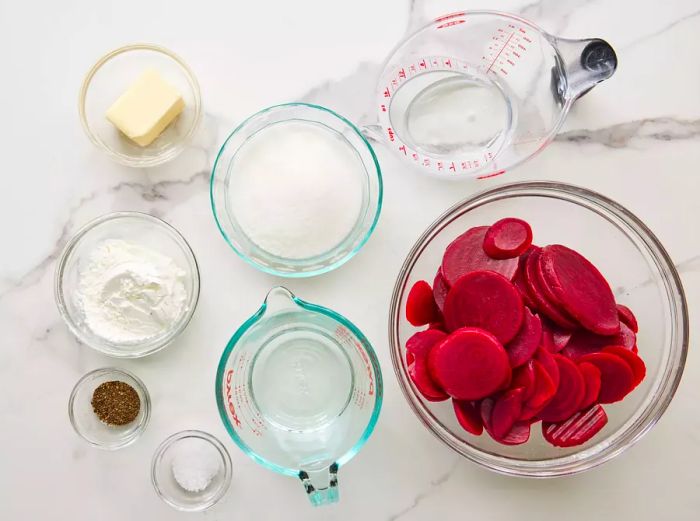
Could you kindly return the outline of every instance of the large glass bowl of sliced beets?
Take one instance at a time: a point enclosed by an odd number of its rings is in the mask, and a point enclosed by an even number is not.
[[[565,475],[587,470],[620,454],[653,426],[666,409],[681,379],[688,343],[687,307],[680,279],[668,255],[651,231],[635,216],[616,203],[596,193],[569,185],[544,182],[512,184],[486,191],[451,208],[423,234],[409,254],[398,277],[390,311],[390,336],[393,364],[405,396],[423,423],[437,436],[460,454],[493,470],[509,474],[539,477]]]

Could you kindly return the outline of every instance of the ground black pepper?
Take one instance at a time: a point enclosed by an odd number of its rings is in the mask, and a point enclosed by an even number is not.
[[[121,381],[110,381],[100,384],[93,393],[91,404],[95,413],[101,421],[110,425],[125,425],[131,422],[137,417],[140,410],[140,399],[138,394],[133,387],[126,383]]]

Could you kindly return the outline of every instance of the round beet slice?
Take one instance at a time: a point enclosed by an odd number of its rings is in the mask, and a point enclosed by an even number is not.
[[[531,398],[535,391],[535,371],[534,367],[535,361],[531,359],[528,362],[514,370],[511,383],[511,388],[516,388],[520,387],[524,389],[523,400],[526,401]]]
[[[471,401],[457,400],[452,399],[452,401],[455,414],[459,424],[468,432],[477,436],[481,435],[483,431],[483,424],[480,413]]]
[[[636,318],[634,314],[629,307],[621,304],[617,304],[618,315],[621,322],[627,325],[634,333],[638,333],[638,323]]]
[[[535,417],[547,404],[551,400],[555,394],[557,389],[550,375],[540,362],[533,360],[533,369],[535,374],[534,389],[531,395],[525,402],[521,413],[520,420],[529,420]],[[552,358],[552,362],[556,365]]]
[[[495,439],[502,439],[509,433],[515,423],[521,415],[523,402],[524,389],[520,387],[509,390],[501,395],[496,401],[493,410],[491,420],[491,431]]]
[[[476,328],[462,328],[454,332],[430,350],[428,357],[428,364],[430,373],[440,387],[453,398],[464,400],[477,400],[488,396],[498,389],[511,371],[506,352],[495,336],[484,330]]]
[[[565,347],[561,353],[575,361],[587,354],[601,351],[605,347],[612,345],[616,345],[625,347],[631,350],[636,344],[636,335],[624,322],[620,322],[620,332],[616,335],[606,336],[598,335],[582,328],[574,333]]]
[[[542,346],[551,353],[557,353],[564,349],[573,336],[573,331],[564,329],[547,319],[542,319]]]
[[[556,423],[543,422],[542,427],[542,432],[545,439],[551,444],[557,447],[571,447],[580,445],[591,439],[595,435],[607,424],[608,420],[607,416],[603,408],[599,404],[576,413],[566,420],[562,422]]]
[[[584,379],[586,388],[584,398],[581,404],[580,408],[586,408],[597,402],[597,401],[601,386],[601,372],[595,365],[585,362],[578,364],[579,369]]]
[[[450,287],[462,276],[473,271],[489,270],[502,274],[508,279],[512,279],[516,272],[518,264],[518,258],[500,260],[491,258],[483,251],[483,243],[488,227],[482,226],[469,229],[449,244],[444,253],[441,266],[442,276]]]
[[[620,322],[614,296],[607,281],[594,265],[576,251],[561,245],[551,245],[542,249],[541,270],[549,288],[556,297],[559,304],[584,327],[599,335],[613,335],[619,332]]]
[[[532,230],[529,224],[521,219],[513,218],[505,218],[498,221],[488,228],[484,237],[483,248],[487,255],[494,259],[508,259],[517,257],[526,251],[532,243]]]
[[[535,354],[535,358],[543,368],[549,375],[554,385],[555,389],[559,386],[560,375],[559,372],[559,368],[552,354],[540,346]]]
[[[419,280],[413,285],[408,294],[406,306],[406,319],[414,326],[421,326],[440,319],[440,314],[433,296],[433,291],[430,285],[424,280]]]
[[[567,419],[578,410],[585,395],[585,383],[583,377],[576,364],[567,358],[554,353],[553,357],[559,369],[560,377],[559,385],[556,393],[547,405],[538,415],[543,421],[552,422],[558,422]]]
[[[633,383],[635,387],[642,382],[646,375],[646,367],[644,361],[637,354],[623,346],[608,346],[603,349],[602,352],[616,355],[623,359],[629,365],[634,377]]]
[[[529,440],[531,427],[531,423],[527,421],[517,421],[505,437],[495,440],[504,445],[518,445],[526,443]]]
[[[511,367],[515,368],[524,364],[530,360],[539,346],[542,339],[542,324],[538,316],[535,315],[525,306],[523,320],[520,330],[514,338],[505,347],[510,361]]]
[[[627,362],[615,354],[599,352],[583,356],[579,360],[580,363],[587,362],[596,366],[601,371],[601,386],[598,398],[598,403],[614,403],[623,399],[634,387],[634,376],[632,370]]]
[[[438,309],[442,312],[444,305],[445,300],[449,291],[449,287],[443,277],[440,269],[438,269],[433,284],[433,296]]]
[[[490,271],[474,271],[459,278],[456,283],[452,286],[445,302],[444,311],[445,324],[450,331],[465,327],[477,327],[491,332],[503,345],[512,340],[519,331],[523,318],[524,308],[521,297],[511,282],[500,274]]]
[[[406,358],[408,365],[407,370],[408,374],[418,391],[429,401],[437,402],[445,400],[449,397],[435,382],[431,376],[428,369],[428,355],[434,346],[446,338],[447,334],[438,330],[429,329],[425,331],[417,332],[409,338],[406,344]]]
[[[545,295],[538,279],[537,267],[542,250],[539,248],[533,248],[530,252],[525,262],[524,279],[526,285],[530,296],[535,303],[538,310],[554,322],[560,326],[567,329],[575,329],[578,327],[575,321],[564,311],[549,301]]]
[[[531,296],[526,282],[524,276],[525,268],[525,264],[530,253],[534,249],[539,248],[532,245],[518,258],[518,268],[512,280],[514,284],[520,293],[524,303],[528,307],[534,310],[537,309],[536,303]]]

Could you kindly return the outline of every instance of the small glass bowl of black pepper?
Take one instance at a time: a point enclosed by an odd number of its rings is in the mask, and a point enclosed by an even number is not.
[[[100,368],[92,371],[83,376],[76,384],[69,398],[69,415],[72,426],[79,435],[92,446],[107,450],[116,450],[127,446],[134,442],[144,430],[150,418],[151,403],[149,394],[144,384],[139,378],[125,370],[114,368]]]

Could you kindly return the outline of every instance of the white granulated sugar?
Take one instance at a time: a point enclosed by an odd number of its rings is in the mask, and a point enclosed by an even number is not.
[[[82,310],[86,326],[97,335],[110,342],[122,344],[138,343],[161,334],[171,327],[181,316],[186,307],[187,293],[185,283],[186,273],[170,258],[154,250],[122,240],[110,239],[99,243],[91,253],[84,268],[79,271],[77,302]]]
[[[332,131],[315,123],[299,121],[289,121],[271,125],[253,136],[236,155],[229,192],[229,202],[236,219],[243,231],[252,242],[270,254],[287,259],[305,259],[328,252],[345,239],[356,224],[362,205],[364,167],[358,154],[350,145]]]

